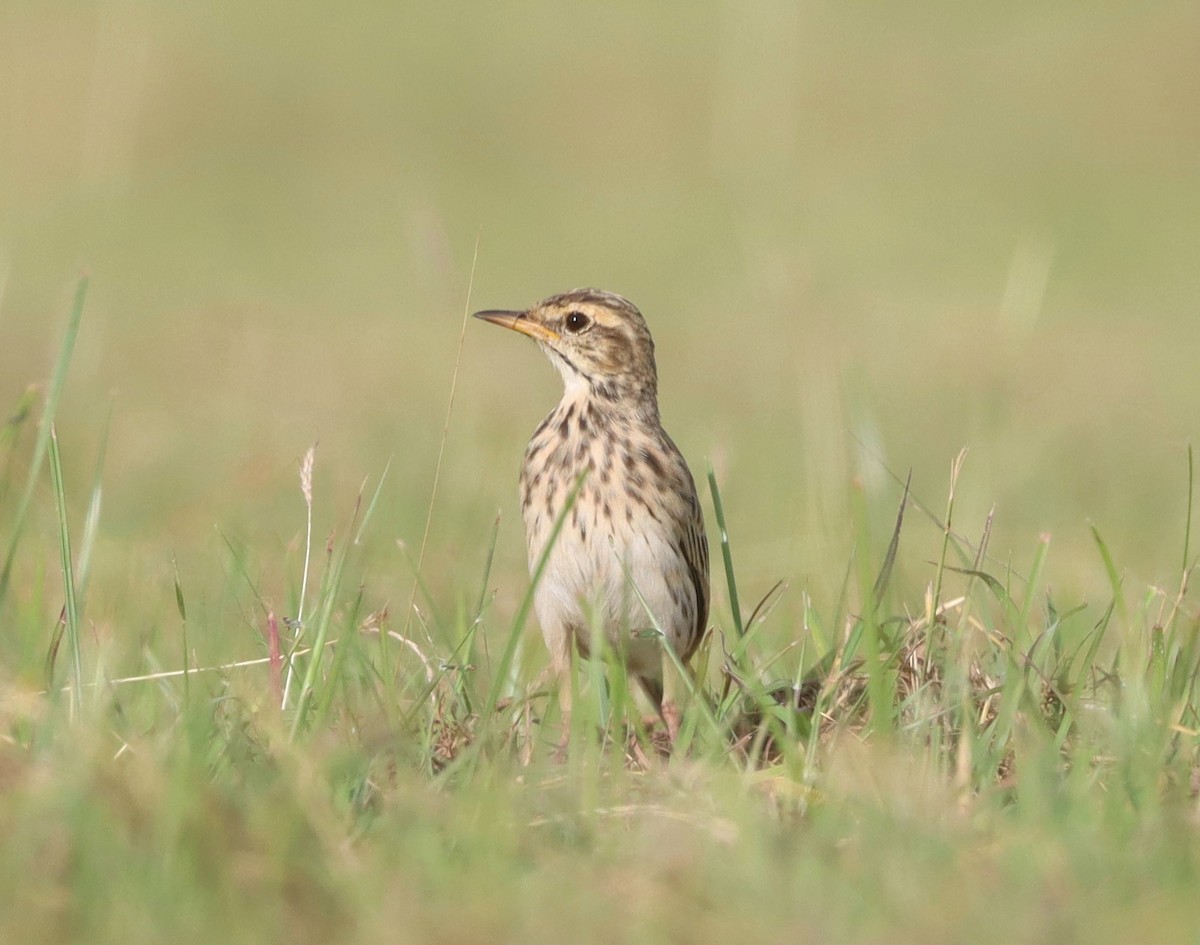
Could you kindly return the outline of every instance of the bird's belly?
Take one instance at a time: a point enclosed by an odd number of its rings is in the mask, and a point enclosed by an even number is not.
[[[535,592],[535,608],[546,637],[565,632],[573,636],[587,653],[595,648],[589,644],[595,634],[602,634],[610,645],[624,652],[631,669],[654,665],[660,661],[661,648],[654,631],[661,631],[678,650],[691,627],[681,620],[681,596],[689,592],[678,550],[651,517],[643,515],[619,523],[619,527],[603,528],[578,504],[568,513],[549,553]],[[553,523],[527,522],[529,565],[533,576],[553,533]]]

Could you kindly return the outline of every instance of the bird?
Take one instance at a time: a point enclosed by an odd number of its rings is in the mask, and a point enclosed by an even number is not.
[[[563,378],[562,399],[536,428],[524,454],[518,482],[530,573],[535,576],[534,607],[559,685],[565,732],[570,709],[570,671],[573,646],[582,657],[598,656],[597,636],[622,660],[664,723],[673,745],[682,715],[672,690],[677,676],[664,674],[664,639],[685,666],[705,635],[709,610],[709,553],[702,511],[689,465],[661,424],[654,342],[641,311],[624,296],[590,287],[553,295],[524,310],[484,310],[474,317],[533,338]]]

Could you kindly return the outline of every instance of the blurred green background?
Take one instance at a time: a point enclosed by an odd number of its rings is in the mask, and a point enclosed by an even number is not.
[[[104,508],[90,617],[99,623],[143,600],[149,621],[170,598],[172,553],[188,583],[222,581],[223,532],[254,547],[265,594],[285,610],[304,522],[295,465],[317,438],[317,534],[346,519],[360,482],[393,461],[371,533],[371,598],[403,607],[412,574],[395,542],[420,542],[465,308],[520,306],[573,286],[595,285],[629,295],[645,311],[658,342],[663,418],[701,479],[709,457],[720,474],[744,595],[752,602],[779,577],[791,581],[779,626],[794,627],[804,589],[822,606],[835,598],[852,542],[847,485],[858,475],[880,515],[880,547],[900,491],[882,469],[913,470],[915,495],[941,512],[953,456],[968,446],[956,521],[975,535],[995,503],[994,555],[1027,566],[1039,534],[1051,533],[1050,583],[1077,595],[1107,587],[1087,526],[1094,522],[1137,582],[1177,583],[1187,498],[1186,444],[1197,428],[1200,324],[1200,8],[1193,2],[1141,4],[753,3],[261,4],[14,1],[0,7],[0,406],[48,374],[78,272],[92,273],[91,292],[59,423],[74,515],[81,518],[110,408]],[[514,482],[526,436],[557,398],[558,378],[527,342],[469,323],[425,570],[435,596],[476,588],[496,510],[502,515],[495,579],[507,609],[526,581]],[[917,602],[938,542],[935,528],[912,515],[902,571]],[[39,523],[49,572],[56,563],[51,509]]]

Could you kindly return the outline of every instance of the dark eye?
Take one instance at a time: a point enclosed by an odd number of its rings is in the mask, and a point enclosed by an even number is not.
[[[590,323],[589,318],[583,313],[579,311],[572,311],[567,316],[565,320],[565,326],[567,330],[573,333],[578,333],[587,328]]]

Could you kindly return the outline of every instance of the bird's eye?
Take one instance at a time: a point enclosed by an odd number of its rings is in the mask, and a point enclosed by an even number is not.
[[[565,320],[565,326],[567,330],[573,333],[578,333],[587,328],[590,323],[589,318],[583,313],[579,311],[572,311],[567,316]]]

